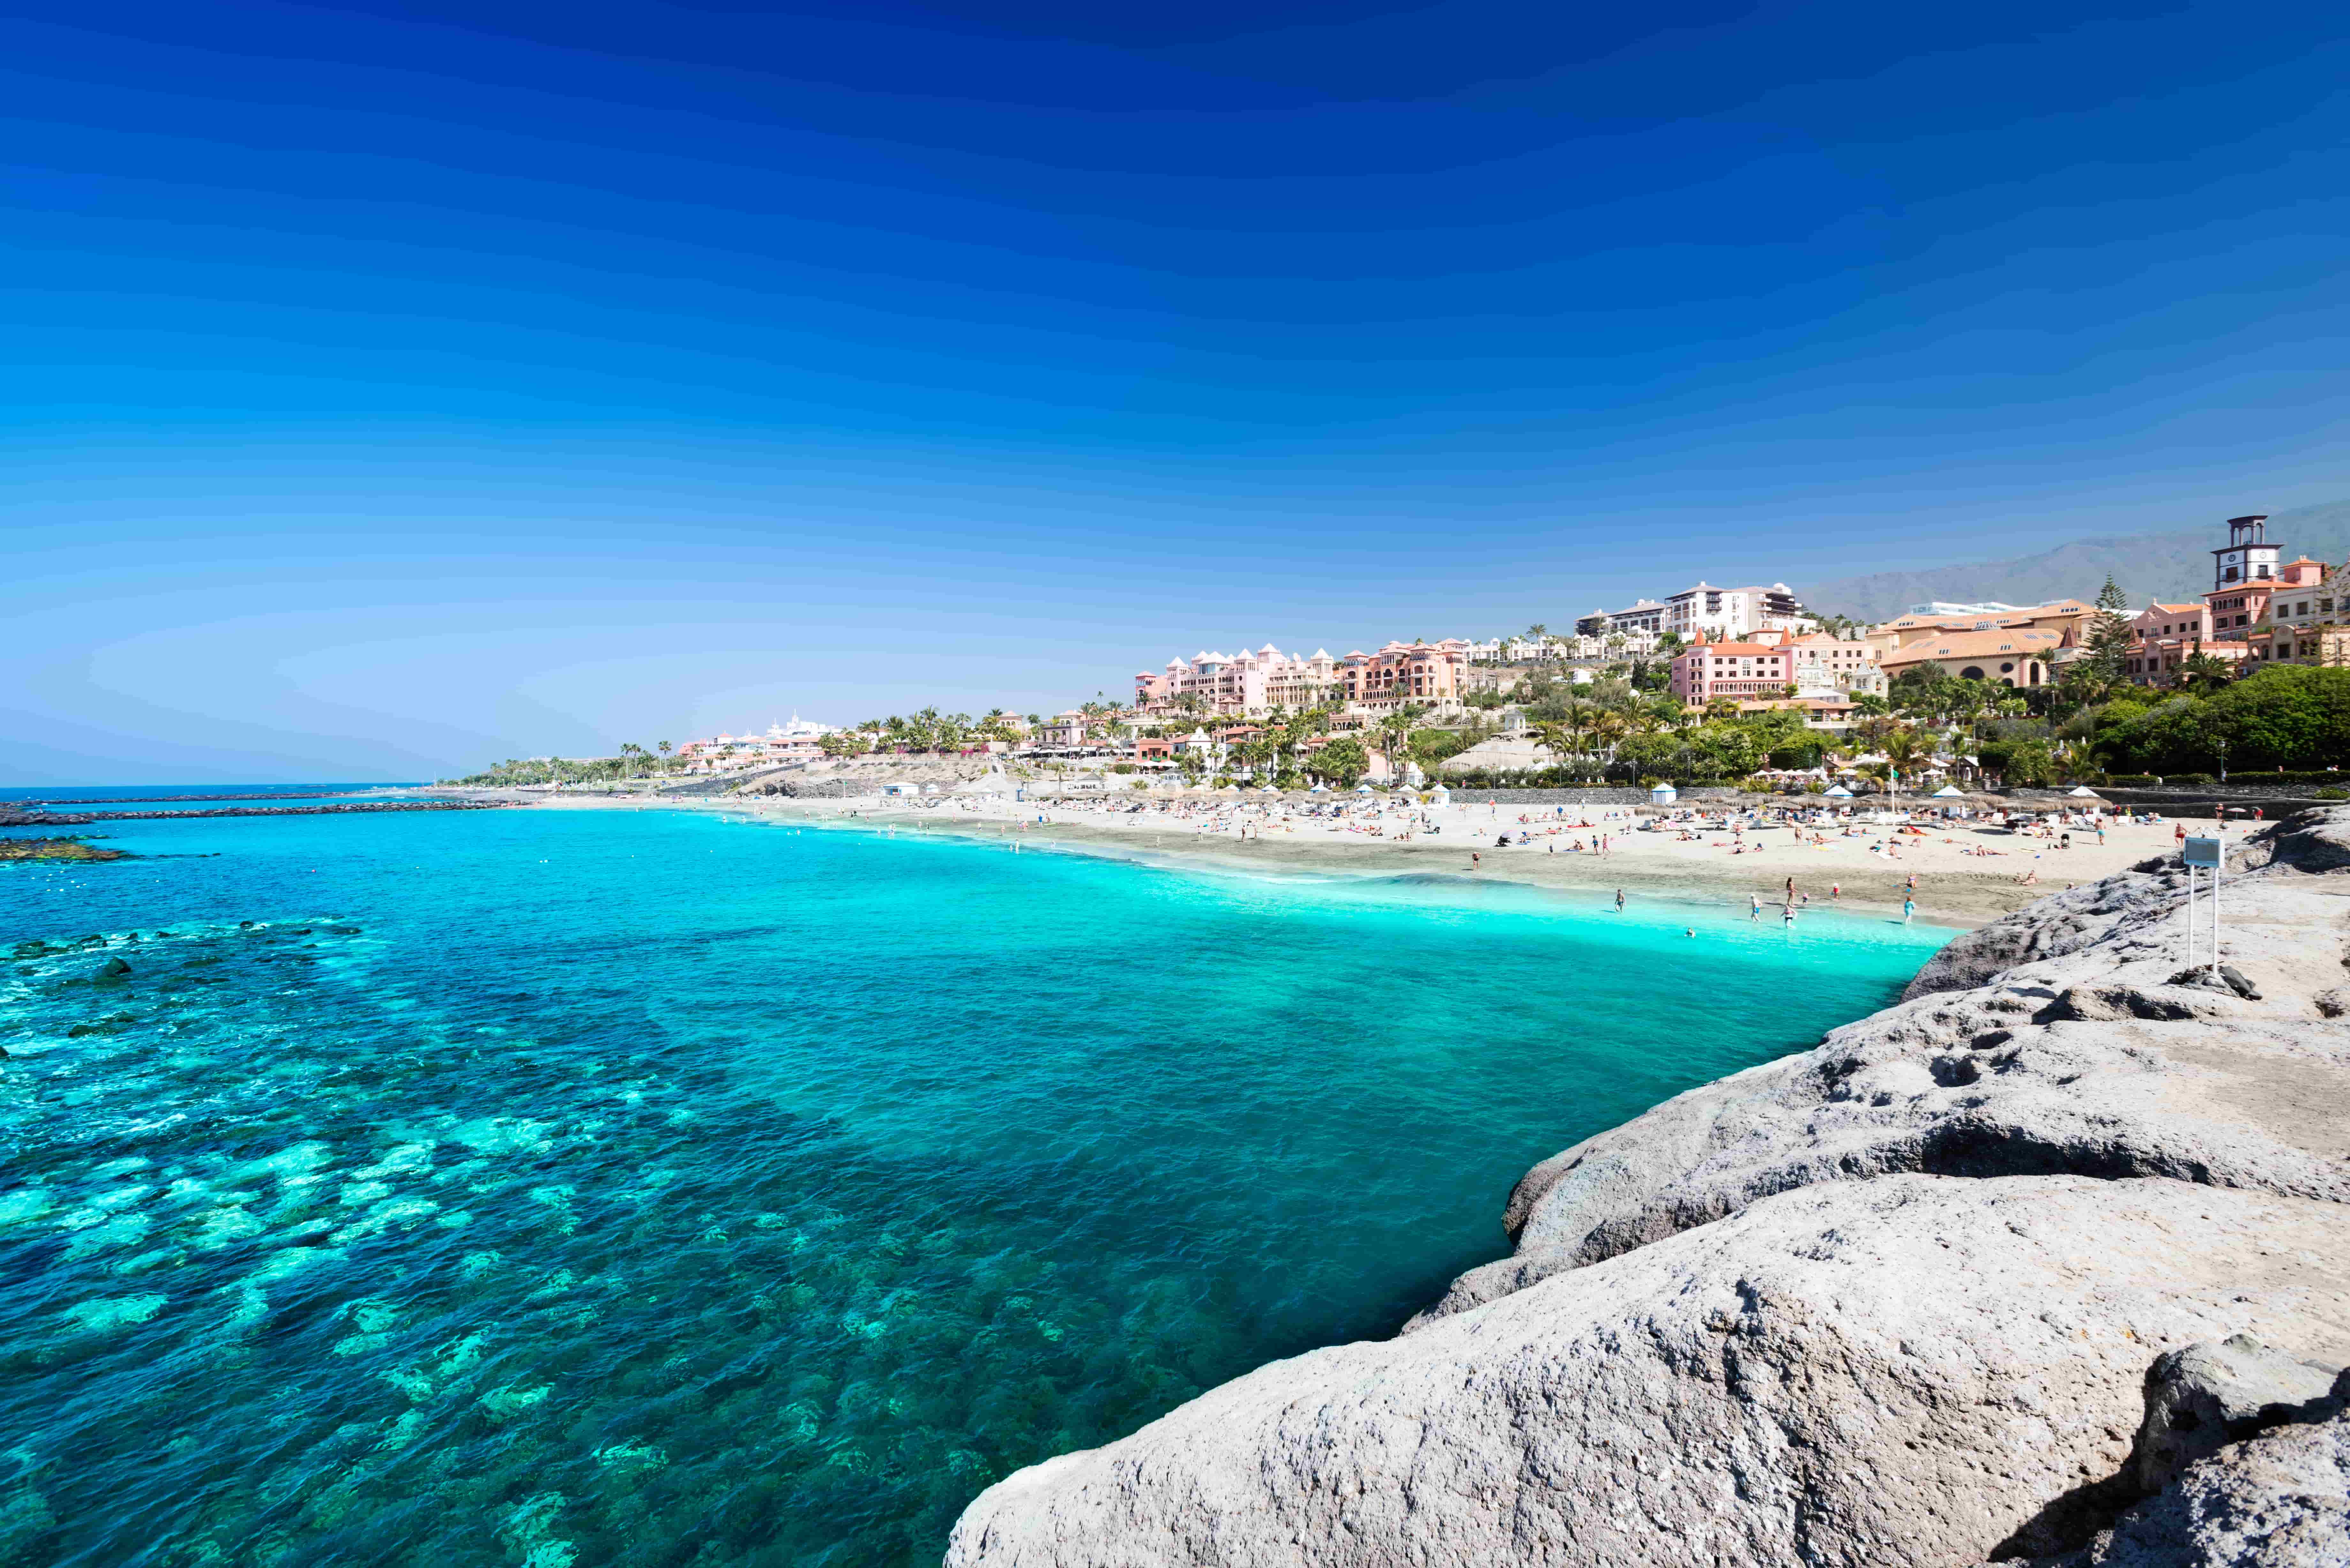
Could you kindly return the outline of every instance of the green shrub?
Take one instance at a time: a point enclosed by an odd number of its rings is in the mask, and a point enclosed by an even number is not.
[[[2350,800],[2350,789],[2338,786],[2319,787],[2315,792],[2315,798],[2325,800]]]

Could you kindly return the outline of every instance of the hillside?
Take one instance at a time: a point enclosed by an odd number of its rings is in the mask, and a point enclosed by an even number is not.
[[[1868,621],[1886,619],[1918,603],[1934,600],[2029,604],[2067,595],[2091,598],[2110,574],[2136,605],[2153,597],[2178,598],[2199,594],[2210,586],[2211,549],[2225,539],[2225,529],[2213,524],[2179,531],[2077,540],[2028,556],[1915,570],[1869,574],[1812,586],[1799,594],[1810,608]],[[2271,516],[2267,535],[2283,545],[2287,560],[2301,553],[2338,565],[2350,554],[2350,500],[2280,512]]]

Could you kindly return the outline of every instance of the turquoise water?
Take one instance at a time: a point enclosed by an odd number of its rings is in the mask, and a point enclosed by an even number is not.
[[[104,941],[0,965],[0,1563],[882,1564],[934,1563],[955,1512],[993,1479],[1064,1449],[1101,1444],[1265,1359],[1391,1330],[1456,1271],[1501,1253],[1500,1204],[1530,1163],[1684,1087],[1781,1053],[1888,1000],[1946,932],[1814,914],[1792,935],[1729,909],[1632,909],[1445,878],[1314,883],[1214,876],[980,845],[753,826],[687,812],[520,812],[111,824],[107,842],[143,857],[99,867],[0,867],[0,938]]]

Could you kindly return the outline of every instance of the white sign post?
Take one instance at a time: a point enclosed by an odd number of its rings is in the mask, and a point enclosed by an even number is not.
[[[2208,869],[2210,912],[2210,967],[2216,977],[2219,957],[2220,932],[2218,894],[2223,857],[2223,843],[2218,833],[2224,824],[2220,823],[2210,836],[2189,836],[2183,842],[2182,861],[2189,872],[2189,888],[2186,967],[2194,967],[2195,925],[2195,903],[2198,868]]]

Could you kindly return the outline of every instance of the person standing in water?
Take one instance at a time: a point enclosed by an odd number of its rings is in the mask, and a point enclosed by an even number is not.
[[[1914,898],[1905,898],[1903,925],[1907,925],[1910,923],[1915,911]]]
[[[1619,888],[1615,894],[1614,903],[1617,912],[1621,913],[1625,908],[1626,898],[1624,891]]]
[[[1760,906],[1759,895],[1750,894],[1750,924],[1759,920]]]

